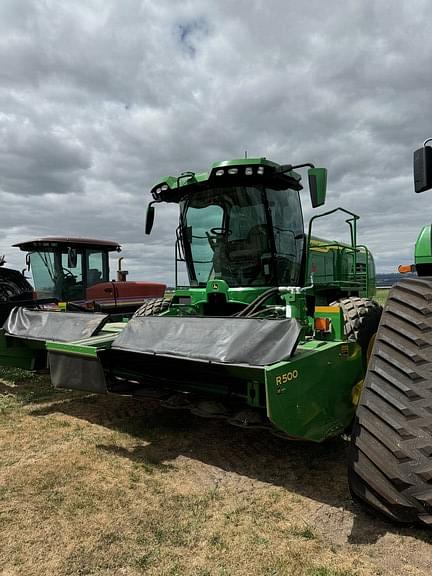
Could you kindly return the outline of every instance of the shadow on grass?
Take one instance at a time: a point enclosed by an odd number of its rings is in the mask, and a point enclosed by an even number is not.
[[[231,426],[222,420],[207,420],[193,415],[187,411],[174,411],[161,408],[157,400],[137,400],[125,397],[107,396],[92,396],[58,402],[31,412],[37,417],[59,412],[126,433],[140,441],[131,451],[115,445],[98,445],[99,449],[143,465],[163,470],[168,462],[181,455],[194,459],[229,472],[285,488],[289,491],[352,513],[354,521],[348,540],[354,544],[374,543],[387,532],[391,532],[431,542],[432,532],[418,528],[399,527],[377,517],[373,517],[351,499],[347,484],[346,443],[341,438],[322,444],[287,441],[274,436],[267,431],[245,430]]]

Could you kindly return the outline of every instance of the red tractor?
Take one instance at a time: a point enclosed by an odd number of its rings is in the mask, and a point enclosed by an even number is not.
[[[35,303],[59,307],[65,309],[79,311],[100,311],[110,314],[131,314],[149,298],[163,297],[166,287],[163,283],[126,281],[127,271],[121,271],[121,257],[116,280],[110,279],[109,264],[109,253],[120,252],[121,248],[117,242],[81,238],[47,237],[20,243],[14,246],[27,253],[26,258],[27,268],[32,272],[34,288],[33,299]],[[10,308],[20,304],[20,294],[9,293],[7,300]],[[25,294],[25,300],[28,305],[29,294]],[[25,279],[19,272],[14,273]]]

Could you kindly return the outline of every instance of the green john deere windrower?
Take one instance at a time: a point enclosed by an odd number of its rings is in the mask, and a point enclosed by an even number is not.
[[[165,407],[190,409],[197,415],[223,417],[237,426],[264,428],[286,437],[320,442],[343,432],[352,422],[366,367],[366,360],[371,339],[378,326],[382,308],[372,300],[375,290],[375,273],[373,259],[367,248],[357,244],[357,215],[340,208],[312,217],[305,234],[299,193],[302,188],[300,175],[294,169],[307,167],[312,207],[324,205],[326,190],[326,170],[312,165],[280,165],[262,158],[225,161],[213,165],[207,173],[186,172],[177,177],[166,177],[151,190],[153,198],[147,211],[146,233],[151,233],[156,204],[178,203],[180,211],[176,245],[176,290],[171,299],[160,299],[143,305],[128,323],[107,323],[93,337],[69,343],[48,342],[51,376],[55,386],[97,392],[159,397]],[[317,239],[311,234],[316,220],[337,212],[343,215],[351,235],[348,243]],[[177,267],[181,263],[186,266],[190,284],[186,287],[178,285]]]
[[[400,272],[415,272],[416,276],[403,279],[392,287],[385,306],[370,360],[353,428],[349,467],[349,477],[351,492],[371,507],[397,522],[407,524],[419,521],[426,525],[432,526],[432,276],[432,225],[422,227],[415,246],[415,264],[399,267]],[[425,141],[423,147],[414,152],[414,180],[416,193],[432,189],[432,148],[427,145],[432,139]]]

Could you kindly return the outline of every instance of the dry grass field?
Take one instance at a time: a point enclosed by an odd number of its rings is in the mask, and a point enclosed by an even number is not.
[[[322,445],[288,442],[266,433],[234,428],[222,421],[202,419],[187,412],[163,410],[154,400],[139,401],[117,397],[102,397],[52,390],[46,377],[23,378],[22,373],[3,371],[0,375],[0,573],[4,576],[142,575],[177,576],[281,576],[428,575],[432,574],[431,533],[417,528],[399,528],[369,516],[351,500],[347,486],[344,442],[339,440]]]

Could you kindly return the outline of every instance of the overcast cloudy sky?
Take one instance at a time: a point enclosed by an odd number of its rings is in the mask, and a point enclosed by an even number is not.
[[[379,271],[392,271],[398,263],[411,263],[414,242],[421,225],[429,222],[432,215],[432,194],[414,195],[411,152],[432,134],[432,3],[428,0],[326,0],[185,0],[178,2],[163,0],[0,0],[0,254],[5,252],[10,266],[22,268],[25,256],[10,244],[42,235],[81,235],[117,240],[122,244],[131,279],[155,279],[173,283],[173,243],[177,212],[175,206],[159,206],[153,235],[144,237],[144,216],[151,186],[162,176],[186,170],[205,170],[214,161],[244,156],[264,156],[282,163],[310,162],[328,168],[328,208],[342,205],[361,214],[360,240],[372,248]],[[303,193],[306,219],[312,213],[307,192]],[[335,221],[327,230],[336,240],[339,228]]]

